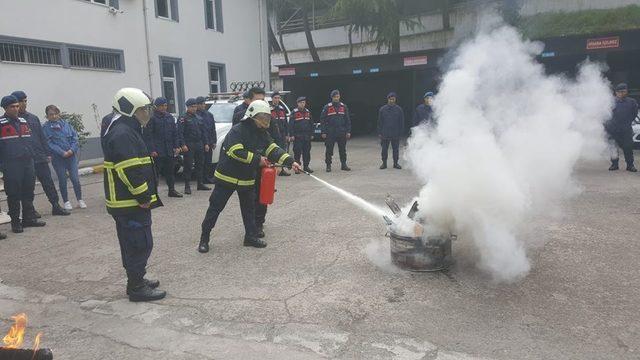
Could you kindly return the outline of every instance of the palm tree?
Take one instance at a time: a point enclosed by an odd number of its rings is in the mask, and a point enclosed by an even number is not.
[[[320,60],[313,38],[311,31],[311,27],[309,23],[309,13],[313,7],[314,0],[268,0],[270,11],[277,14],[282,12],[282,10],[289,8],[297,8],[300,13],[303,29],[305,33],[309,51],[314,62],[319,62]],[[278,35],[281,48],[285,54],[285,60],[288,65],[289,62],[287,53],[284,44],[281,29],[278,29]]]

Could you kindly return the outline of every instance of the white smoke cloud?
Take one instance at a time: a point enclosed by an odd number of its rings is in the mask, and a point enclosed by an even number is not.
[[[420,215],[435,227],[446,228],[460,235],[461,241],[472,240],[479,253],[479,267],[489,273],[498,281],[514,281],[526,275],[531,266],[527,256],[528,243],[521,236],[531,216],[557,210],[560,200],[577,190],[571,176],[576,162],[582,158],[596,158],[606,149],[602,124],[610,114],[613,99],[608,82],[604,79],[600,65],[587,62],[581,65],[575,79],[546,75],[543,67],[534,58],[544,50],[541,43],[524,40],[514,28],[494,23],[480,29],[474,39],[461,45],[443,78],[434,106],[438,124],[436,130],[425,127],[414,129],[406,155],[416,175],[426,184],[419,194]]]

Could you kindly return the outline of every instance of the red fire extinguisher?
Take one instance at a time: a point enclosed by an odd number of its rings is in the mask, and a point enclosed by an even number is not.
[[[266,166],[261,169],[261,180],[260,187],[259,200],[260,204],[265,205],[269,205],[273,203],[274,199],[275,191],[276,173],[276,169],[271,166]]]

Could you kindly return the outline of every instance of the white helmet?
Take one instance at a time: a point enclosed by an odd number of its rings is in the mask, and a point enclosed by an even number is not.
[[[137,110],[144,107],[149,107],[152,102],[150,97],[146,93],[139,89],[135,88],[122,88],[115,94],[113,102],[113,108],[119,113],[125,116],[132,117]]]
[[[263,100],[254,100],[249,106],[242,120],[249,119],[247,118],[252,118],[256,115],[260,113],[271,114],[271,107],[267,101]]]

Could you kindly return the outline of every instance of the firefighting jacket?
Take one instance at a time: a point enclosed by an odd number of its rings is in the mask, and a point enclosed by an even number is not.
[[[351,122],[348,107],[343,103],[341,102],[336,104],[332,103],[325,105],[322,111],[320,120],[322,125],[322,134],[325,134],[330,137],[337,136],[343,136],[351,132]]]
[[[222,145],[221,153],[219,162],[214,174],[216,183],[233,189],[254,186],[255,184],[261,156],[267,157],[270,162],[289,167],[293,164],[293,158],[282,149],[275,144],[268,131],[258,128],[253,120],[247,119],[232,127],[225,139]]]
[[[296,138],[296,140],[310,140],[313,135],[314,129],[311,113],[307,108],[301,111],[297,107],[290,116],[289,130],[290,128],[289,136],[292,136]]]
[[[15,119],[9,118],[6,114],[0,118],[0,162],[5,163],[13,161],[21,161],[33,159],[33,152],[31,140],[31,130],[26,120],[22,118],[17,118]]]
[[[102,137],[102,145],[104,156],[104,187],[107,211],[112,215],[123,215],[137,212],[146,211],[138,206],[141,204],[150,203],[152,209],[163,205],[158,196],[155,171],[152,158],[148,155],[147,148],[143,139],[140,125],[134,118],[116,115]]]
[[[204,124],[201,118],[195,114],[186,113],[179,118],[177,127],[178,141],[180,146],[187,145],[191,148],[192,147],[200,148],[209,143],[209,141]]]

